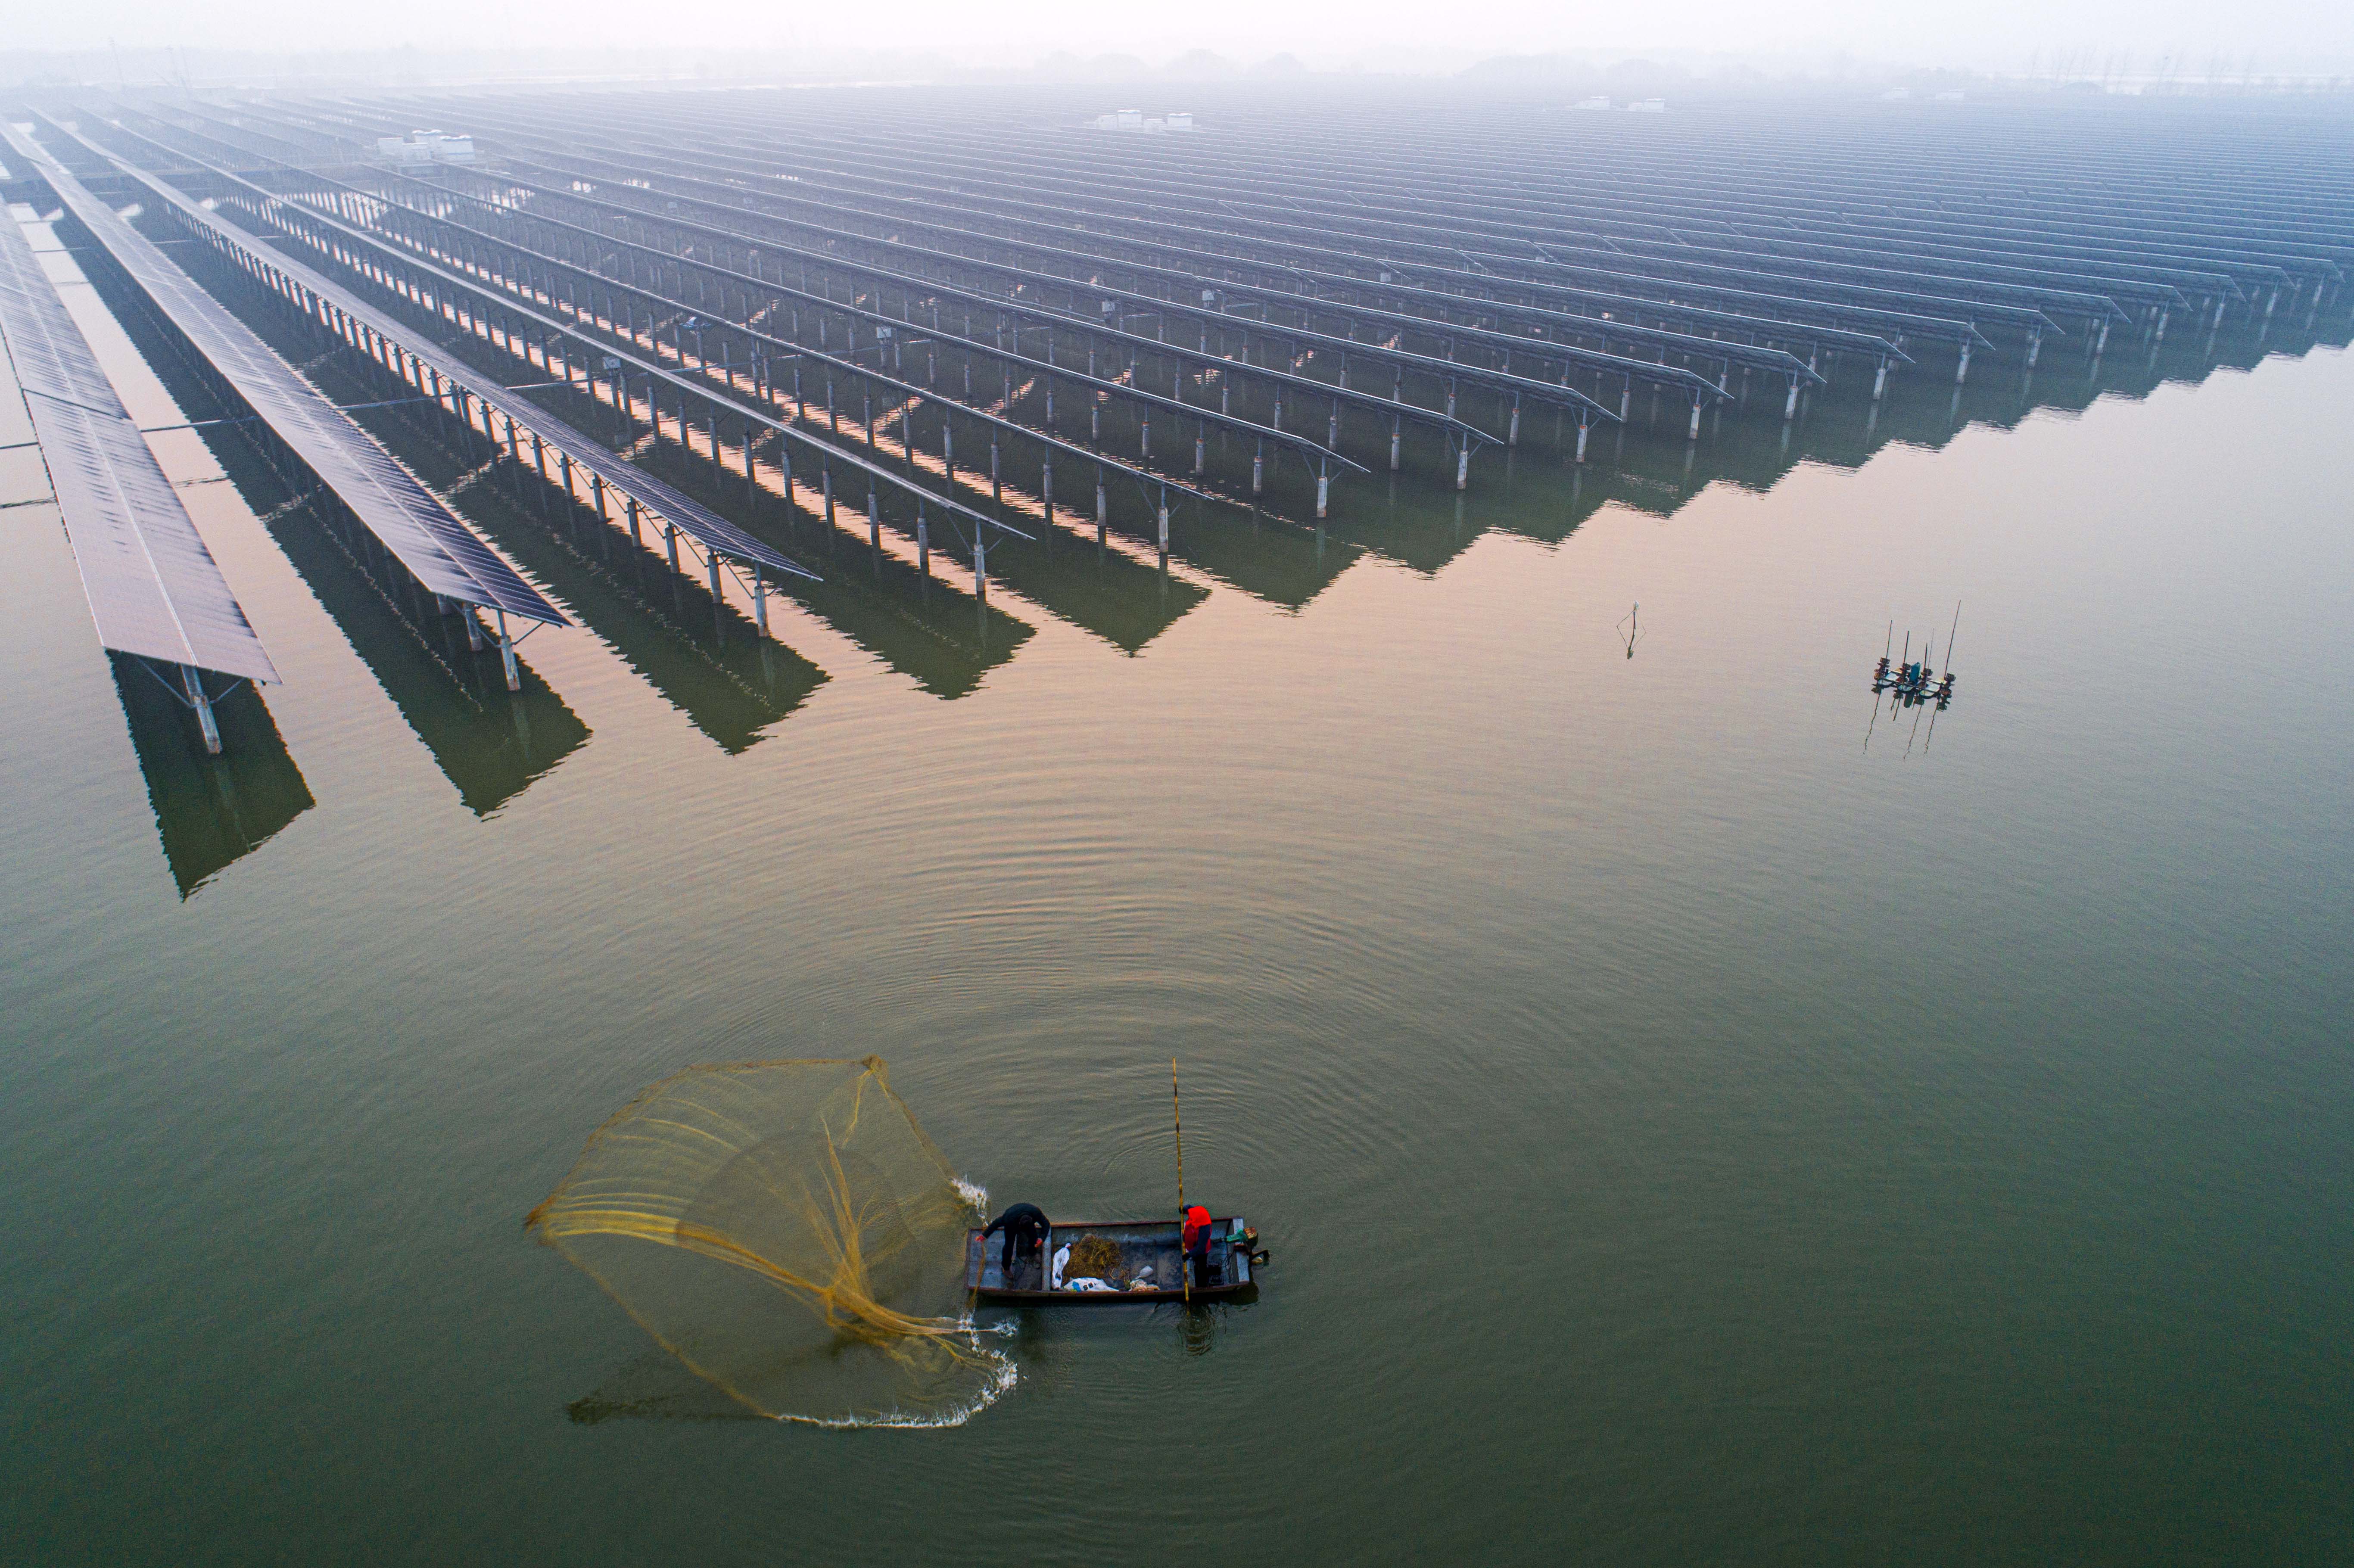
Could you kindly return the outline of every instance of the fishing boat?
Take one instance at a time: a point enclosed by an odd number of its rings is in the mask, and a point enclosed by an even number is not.
[[[1266,1265],[1267,1253],[1256,1249],[1256,1233],[1239,1217],[1212,1218],[1209,1280],[1187,1280],[1191,1270],[1182,1248],[1182,1226],[1179,1221],[1053,1223],[1046,1244],[1037,1255],[1017,1260],[1010,1281],[1002,1267],[1002,1242],[975,1227],[969,1231],[966,1255],[967,1288],[983,1303],[1094,1305],[1185,1300],[1230,1300],[1254,1287],[1255,1267]],[[1056,1259],[1094,1236],[1117,1247],[1117,1262],[1090,1275],[1057,1278]]]

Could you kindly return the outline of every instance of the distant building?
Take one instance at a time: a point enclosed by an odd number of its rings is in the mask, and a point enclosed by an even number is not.
[[[1934,101],[1939,102],[1952,102],[1956,103],[1965,101],[1966,93],[1959,90],[1938,91],[1934,96]]]
[[[1667,108],[1666,101],[1662,98],[1654,97],[1631,102],[1627,105],[1627,111],[1643,113],[1664,113]]]
[[[1173,132],[1191,133],[1196,130],[1191,112],[1173,113],[1164,117],[1147,118],[1140,110],[1125,110],[1096,116],[1091,124],[1098,130],[1155,134]]]
[[[1611,110],[1613,101],[1606,95],[1597,95],[1582,100],[1575,106],[1577,110],[1605,111]]]
[[[449,134],[436,130],[417,130],[407,139],[396,137],[378,137],[376,146],[378,156],[401,167],[425,166],[436,163],[470,164],[477,160],[472,136]]]

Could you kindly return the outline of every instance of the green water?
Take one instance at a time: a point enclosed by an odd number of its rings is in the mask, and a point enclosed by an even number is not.
[[[1786,457],[1771,409],[1706,432],[1689,468],[1672,418],[1575,475],[1549,444],[1481,455],[1470,491],[1349,481],[1330,529],[1181,514],[1172,565],[1074,533],[1006,558],[991,610],[838,541],[809,600],[774,602],[766,659],[738,614],[483,492],[477,521],[586,624],[531,638],[520,704],[436,620],[403,621],[344,553],[225,440],[153,438],[287,681],[233,714],[230,765],[212,770],[98,648],[53,509],[2,511],[0,828],[0,1198],[15,1236],[0,1260],[0,1521],[12,1562],[1130,1562],[1181,1550],[1242,1563],[2323,1563],[2354,1556],[2354,1115],[2349,719],[2337,656],[2353,613],[2354,358],[2228,344],[2109,363],[1983,367],[1960,396],[1925,374],[1874,416],[1851,386],[1808,410]],[[1257,1222],[1275,1263],[1253,1306],[1023,1318],[1013,1391],[955,1430],[843,1434],[740,1419],[572,1418],[583,1398],[676,1389],[622,1313],[520,1227],[595,1126],[644,1084],[700,1060],[871,1053],[970,1179],[1067,1215],[1157,1214],[1174,1202],[1166,1062],[1184,1066],[1187,1192]],[[1958,599],[1960,698],[1929,730],[1864,689],[1888,625],[1944,641]],[[71,294],[145,423],[188,418],[88,289]],[[0,452],[0,501],[42,493],[37,455]]]

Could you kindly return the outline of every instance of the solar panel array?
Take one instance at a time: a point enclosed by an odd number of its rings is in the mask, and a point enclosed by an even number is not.
[[[5,126],[7,140],[39,173],[160,313],[229,384],[262,420],[342,501],[428,590],[458,602],[479,605],[542,623],[568,624],[564,616],[456,519],[442,503],[345,414],[324,401],[248,327],[230,314],[156,248],[21,132]]]
[[[0,213],[0,323],[52,483],[101,643],[108,649],[170,664],[275,683],[278,673],[184,506],[16,222]]]
[[[118,170],[251,271],[270,275],[279,291],[303,290],[407,351],[415,360],[438,374],[453,397],[457,387],[570,458],[575,464],[719,555],[790,575],[813,577],[807,569],[706,507],[615,454],[597,440],[431,343],[428,338],[306,264],[265,247],[195,202],[117,160]]]
[[[856,342],[894,323],[974,360],[1129,403],[1140,420],[1229,400],[1245,419],[1297,426],[1304,405],[1337,442],[1344,413],[1376,408],[1396,468],[1395,422],[1447,421],[1451,441],[1520,440],[1523,403],[1599,427],[1630,418],[1636,390],[1691,404],[1686,440],[1762,376],[1784,420],[1830,377],[1860,363],[1875,404],[1892,377],[1963,382],[1973,356],[2034,366],[2062,343],[2099,357],[2116,331],[2159,342],[2223,323],[2257,334],[2282,306],[2309,325],[2354,261],[2354,189],[2340,173],[2354,147],[2347,116],[2325,103],[2092,103],[2061,95],[1958,105],[1718,94],[1674,114],[1583,114],[1536,91],[1388,82],[1353,89],[1129,88],[1196,98],[1193,133],[1116,134],[1092,128],[1097,91],[918,89],[833,94],[606,91],[177,102],[153,110],[165,141],[199,138],[246,175],[414,243],[482,248],[547,291],[628,289],[721,333],[790,316],[790,346],[826,352],[825,323]],[[420,171],[370,166],[376,135],[454,117],[472,134],[480,163]],[[1094,386],[1097,346],[1128,366],[1124,387]],[[1016,403],[969,391],[963,401],[1001,416]]]
[[[923,546],[922,503],[979,526],[1104,530],[1106,475],[1116,478],[1109,527],[1280,603],[1304,602],[1348,556],[1291,561],[1255,516],[1326,521],[1322,465],[1343,474],[1380,451],[1399,479],[1359,514],[1344,500],[1332,541],[1435,571],[1487,527],[1556,541],[1609,503],[1667,514],[1717,480],[1760,488],[1805,461],[1855,464],[1889,441],[1941,443],[1972,422],[1999,425],[2345,339],[2343,274],[2354,257],[2349,118],[2317,105],[2091,105],[2024,96],[1968,109],[1724,96],[1672,115],[1589,115],[1558,103],[1392,83],[1353,90],[1200,90],[1195,133],[1133,136],[1095,130],[1087,91],[887,90],[836,94],[583,90],[377,96],[82,95],[49,129],[96,190],[163,211],[280,297],[322,315],[394,376],[468,386],[623,494],[643,471],[583,431],[613,426],[612,444],[704,497],[705,543],[810,517]],[[482,153],[472,165],[391,166],[375,155],[377,135],[459,122]],[[1480,464],[1520,499],[1447,518],[1432,493],[1490,440],[1539,450]],[[422,334],[536,368],[567,391],[522,398]],[[836,523],[840,481],[863,471],[895,507]],[[1013,591],[1079,622],[1043,568]],[[1239,503],[1202,507],[1171,532],[1171,495]],[[1066,459],[1080,460],[1079,496],[1054,493]],[[537,410],[559,397],[576,429]]]

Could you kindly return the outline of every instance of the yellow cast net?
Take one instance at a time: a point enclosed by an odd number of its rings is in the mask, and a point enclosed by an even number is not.
[[[526,1218],[526,1227],[591,1277],[680,1361],[751,1409],[773,1416],[851,1425],[935,1425],[960,1420],[1011,1383],[1011,1362],[984,1348],[958,1313],[963,1294],[964,1239],[972,1211],[950,1168],[889,1086],[881,1059],[789,1061],[695,1067],[654,1085],[594,1133],[570,1173]]]

